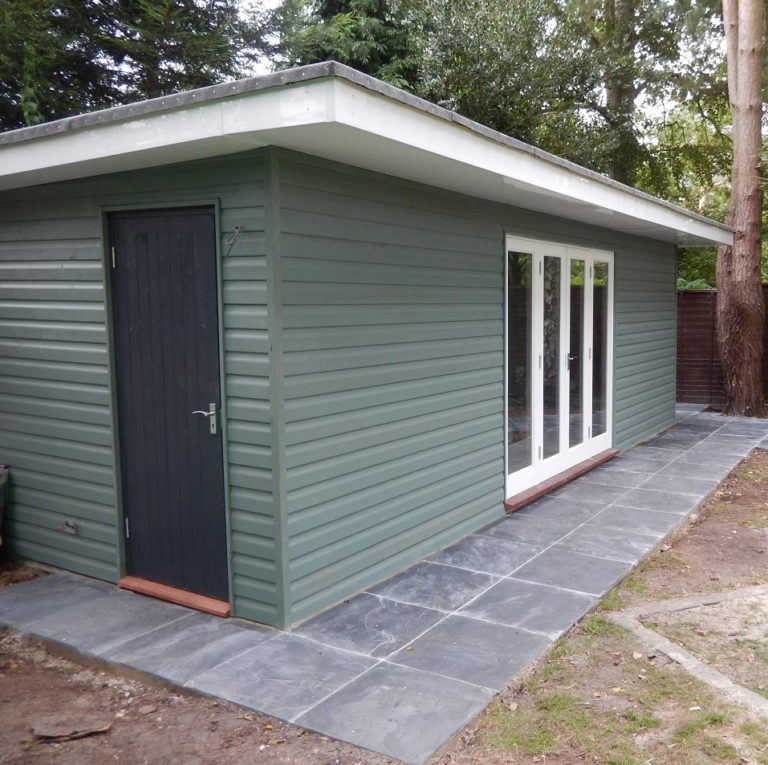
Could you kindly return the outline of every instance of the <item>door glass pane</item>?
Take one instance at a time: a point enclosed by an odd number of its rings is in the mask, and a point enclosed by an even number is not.
[[[598,436],[606,432],[607,422],[607,372],[606,368],[608,356],[607,349],[608,330],[607,323],[609,314],[608,305],[609,281],[609,263],[595,261],[593,275],[593,336],[592,340],[593,350],[593,372],[592,437]]]
[[[570,265],[570,345],[568,360],[569,378],[569,446],[573,447],[583,442],[583,377],[584,373],[583,356],[584,310],[584,283],[585,265],[583,260],[571,260]]]
[[[532,330],[531,326],[532,304],[532,254],[509,251],[508,259],[508,473],[532,465],[531,399],[531,344]]]
[[[551,457],[559,452],[560,378],[560,349],[561,261],[559,257],[545,256],[543,272],[543,458]]]

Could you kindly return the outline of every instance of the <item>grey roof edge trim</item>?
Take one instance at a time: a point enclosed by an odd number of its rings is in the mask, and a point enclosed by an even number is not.
[[[347,66],[333,60],[275,72],[256,77],[226,82],[175,94],[68,117],[41,124],[0,133],[0,147],[35,140],[79,130],[186,107],[191,105],[244,95],[272,88],[283,87],[330,77],[341,79],[434,116],[456,124],[480,136],[534,156],[548,163],[621,192],[629,194],[700,222],[733,233],[735,228],[611,179],[606,176],[511,137]]]

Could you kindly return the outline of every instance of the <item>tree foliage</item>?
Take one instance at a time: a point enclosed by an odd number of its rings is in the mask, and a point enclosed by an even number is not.
[[[336,60],[399,87],[411,90],[416,72],[416,57],[408,24],[410,7],[404,2],[391,2],[387,0],[284,0],[275,13],[275,25],[279,40],[275,49],[281,68],[330,60]]]
[[[644,137],[657,128],[653,115],[667,99],[685,103],[694,93],[697,104],[720,97],[720,110],[725,102],[723,88],[711,93],[713,79],[723,82],[722,52],[717,49],[723,32],[713,0],[704,0],[693,7],[682,0],[518,0],[514,3],[495,0],[309,0],[284,0],[276,15],[281,66],[336,59],[448,107],[472,119],[622,181],[670,191],[669,182],[683,178],[685,162],[670,168],[676,157],[663,146]],[[690,120],[706,119],[703,113]]]
[[[84,111],[202,86],[237,75],[238,53],[246,43],[234,0],[41,0],[0,0],[0,128],[5,129],[31,124]]]

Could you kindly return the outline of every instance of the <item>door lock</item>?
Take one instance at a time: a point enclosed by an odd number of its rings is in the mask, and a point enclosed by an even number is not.
[[[201,415],[207,418],[211,435],[217,435],[217,405],[214,403],[209,403],[209,411],[196,410],[191,413],[194,415]]]

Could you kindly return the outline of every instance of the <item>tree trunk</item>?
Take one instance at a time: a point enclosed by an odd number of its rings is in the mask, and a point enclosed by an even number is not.
[[[610,157],[608,163],[608,173],[611,178],[627,185],[633,185],[637,150],[637,139],[634,128],[635,94],[635,49],[636,45],[635,14],[635,0],[605,0],[604,7],[610,55],[606,78],[606,98],[607,118],[611,131]]]
[[[726,32],[729,98],[731,107],[734,145],[730,204],[726,222],[735,228],[734,247],[720,247],[717,260],[717,334],[719,351],[724,372],[726,403],[724,413],[764,417],[762,374],[764,308],[761,284],[761,212],[762,208],[761,135],[762,100],[761,83],[765,20],[763,0],[723,0],[723,14]]]

